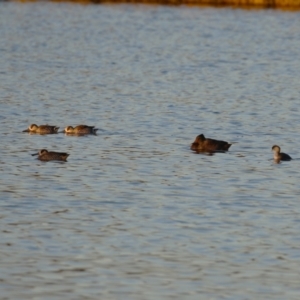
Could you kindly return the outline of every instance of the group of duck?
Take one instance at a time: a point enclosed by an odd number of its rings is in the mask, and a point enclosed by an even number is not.
[[[38,155],[38,159],[42,161],[52,161],[50,160],[66,161],[69,155],[69,153],[61,152],[49,151],[45,149],[42,149],[37,153],[32,154],[32,156]],[[68,126],[60,133],[64,133],[67,135],[75,135],[80,136],[89,134],[96,135],[96,133],[98,129],[93,126],[83,125],[79,125],[75,127],[69,126]],[[35,124],[31,124],[27,129],[22,132],[27,132],[31,134],[38,134],[42,135],[49,134],[57,134],[59,129],[59,127],[46,124],[47,125],[41,125],[39,126]]]
[[[202,134],[201,134],[196,137],[195,141],[191,144],[191,150],[198,152],[212,153],[219,152],[224,152],[228,151],[232,144],[229,143],[225,141],[207,138]],[[281,161],[289,161],[292,159],[288,154],[281,152],[281,148],[277,145],[274,145],[272,148],[274,161],[278,163]]]
[[[232,144],[225,141],[208,138],[206,138],[203,134],[199,134],[191,145],[190,149],[199,153],[208,153],[210,154],[218,152],[224,152],[228,151]],[[69,155],[68,153],[60,152],[49,151],[44,148],[37,153],[32,154],[32,156],[37,155],[39,160],[44,161],[58,160],[59,161],[65,161]],[[98,129],[93,126],[83,125],[79,125],[75,127],[68,126],[61,132],[70,135],[84,135],[91,134],[95,135]],[[49,124],[39,126],[35,124],[31,124],[27,129],[23,131],[33,134],[58,134],[59,127],[55,126],[47,125]],[[273,157],[276,162],[285,161],[289,161],[292,159],[287,153],[282,153],[280,147],[275,145],[271,148],[274,153]]]

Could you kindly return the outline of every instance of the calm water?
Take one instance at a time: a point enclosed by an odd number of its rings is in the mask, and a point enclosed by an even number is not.
[[[300,58],[300,13],[268,10],[250,10],[151,6],[54,4],[48,3],[0,3],[0,116],[1,156],[0,228],[1,232],[0,279],[1,299],[254,299],[299,299],[300,295],[300,170]],[[62,134],[43,136],[21,133],[30,123],[58,125],[62,128],[68,125],[85,124],[98,126],[99,136],[72,137]],[[188,149],[190,144],[199,133],[215,138],[235,142],[228,153],[209,156],[195,154]],[[42,148],[71,153],[67,163],[41,162],[29,155]],[[271,148],[276,143],[295,160],[279,164],[273,163]]]

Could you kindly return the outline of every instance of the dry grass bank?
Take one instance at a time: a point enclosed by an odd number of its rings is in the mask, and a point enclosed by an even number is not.
[[[223,6],[227,6],[249,8],[277,8],[293,10],[300,10],[300,0],[51,0],[57,2],[71,2],[84,4],[93,3],[97,4],[106,3],[130,3],[151,4],[174,5],[188,5],[211,6],[216,6],[218,7]],[[18,0],[24,2],[32,2],[36,0]]]

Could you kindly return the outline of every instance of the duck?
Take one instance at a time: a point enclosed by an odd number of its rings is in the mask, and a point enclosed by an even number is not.
[[[205,138],[204,134],[201,134],[197,136],[195,140],[191,145],[191,150],[202,152],[209,152],[224,151],[228,151],[228,150],[232,144],[229,143],[225,141],[212,139],[208,138]]]
[[[31,124],[26,130],[23,130],[23,132],[35,133],[40,134],[56,134],[58,131],[59,127],[46,124],[47,125],[41,125],[39,126],[35,124]]]
[[[279,161],[289,161],[293,159],[287,154],[282,152],[281,153],[281,149],[278,145],[274,145],[272,148],[273,153],[274,151],[274,157],[273,155],[274,160],[278,162]]]
[[[38,159],[42,161],[50,161],[54,160],[61,161],[66,161],[69,154],[64,152],[59,152],[49,151],[45,149],[41,149],[38,153],[30,154],[33,156],[38,155]]]
[[[69,126],[65,127],[64,132],[64,133],[69,134],[76,134],[80,135],[89,134],[96,134],[96,133],[98,129],[93,126],[83,125],[79,125],[75,127]]]

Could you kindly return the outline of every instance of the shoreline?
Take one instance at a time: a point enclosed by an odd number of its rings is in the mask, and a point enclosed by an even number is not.
[[[248,9],[275,9],[296,10],[300,10],[300,0],[49,0],[52,2],[65,2],[81,4],[131,4],[168,5],[179,6],[183,5],[187,6],[220,7],[228,7]],[[38,2],[38,0],[19,0],[15,1],[24,3],[31,2]]]

